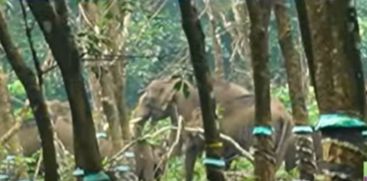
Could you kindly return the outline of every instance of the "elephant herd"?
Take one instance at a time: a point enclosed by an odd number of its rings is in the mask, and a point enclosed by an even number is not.
[[[146,87],[143,93],[140,97],[138,104],[133,115],[133,122],[139,127],[143,126],[149,119],[153,123],[168,117],[171,119],[173,125],[177,125],[178,116],[182,117],[185,126],[202,126],[199,97],[198,92],[195,86],[188,82],[177,78],[164,78],[154,80]],[[220,108],[219,123],[219,128],[222,133],[231,137],[245,149],[249,151],[254,142],[252,131],[255,121],[255,104],[254,95],[244,88],[233,83],[224,80],[216,79],[212,81],[216,105]],[[295,145],[295,136],[292,132],[293,124],[292,119],[282,103],[276,99],[271,99],[272,125],[275,130],[273,138],[275,145],[276,168],[278,168],[285,162],[287,172],[296,166],[296,161],[295,154],[296,150]],[[197,158],[204,149],[204,140],[198,135],[183,134],[178,149],[183,151],[185,162],[185,172],[186,180],[193,180],[194,166]],[[224,140],[224,159],[228,169],[234,157],[240,154],[236,148],[231,144]],[[314,148],[317,154],[316,157],[321,158],[320,133],[314,133]],[[179,81],[184,81],[188,88],[189,95],[175,88]],[[143,180],[152,180],[152,178],[140,178]],[[182,154],[178,151],[177,155]],[[152,172],[147,169],[146,172]]]
[[[152,81],[144,90],[133,113],[131,122],[134,126],[135,136],[139,135],[139,130],[148,120],[153,124],[165,118],[170,118],[172,124],[177,126],[178,122],[178,116],[182,118],[184,126],[202,126],[199,97],[196,87],[188,81],[177,78],[160,78]],[[254,142],[252,131],[255,121],[255,104],[254,95],[244,88],[236,84],[224,80],[214,79],[212,82],[217,107],[220,111],[218,117],[220,132],[229,136],[237,142],[243,149],[250,150]],[[275,133],[273,136],[275,156],[276,168],[279,168],[285,162],[287,172],[296,166],[295,151],[295,136],[292,132],[293,123],[292,118],[282,103],[275,98],[271,100],[272,122]],[[193,180],[194,166],[197,159],[204,150],[204,140],[200,135],[186,132],[183,132],[172,156],[184,156],[184,168],[186,180]],[[61,103],[56,101],[48,103],[51,117],[54,124],[54,129],[58,138],[65,146],[66,150],[73,152],[72,126],[69,108],[67,103]],[[157,153],[152,147],[138,143],[134,148],[136,159],[135,171],[140,180],[153,180],[159,178],[159,174],[155,172],[159,158],[162,154]],[[23,124],[17,135],[20,139],[24,155],[29,156],[40,148],[40,143],[36,126],[34,121],[30,121]],[[224,158],[227,169],[236,156],[242,155],[232,144],[223,139],[224,147]],[[111,142],[106,139],[98,139],[101,156],[111,156],[114,154]],[[316,158],[321,158],[320,134],[314,133],[314,148],[316,151]],[[176,85],[181,80],[188,88],[188,95],[178,89]],[[170,134],[174,135],[175,131]],[[162,175],[163,170],[160,169]]]

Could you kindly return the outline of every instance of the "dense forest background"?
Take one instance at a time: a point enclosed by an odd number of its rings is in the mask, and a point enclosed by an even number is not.
[[[132,15],[130,24],[128,28],[129,34],[127,38],[126,53],[117,55],[104,55],[103,57],[89,58],[84,58],[84,64],[93,63],[102,64],[110,61],[117,56],[122,60],[127,59],[126,86],[126,98],[128,106],[131,108],[135,107],[138,97],[137,92],[141,89],[152,79],[181,70],[190,74],[191,70],[191,66],[187,63],[189,56],[186,44],[180,22],[180,15],[177,14],[178,6],[177,1],[171,1],[161,0],[159,1],[132,1],[125,7],[121,7],[131,9]],[[233,4],[222,1],[214,1],[214,5],[217,11],[226,17],[228,22],[224,22],[218,16],[218,24],[216,32],[220,35],[222,41],[221,46],[223,55],[226,78],[250,89],[252,88],[251,73],[245,71],[250,69],[250,58],[246,55],[240,55],[234,48],[239,49],[233,46],[234,39],[229,32],[241,25],[236,24],[232,9]],[[20,50],[29,66],[34,66],[28,43],[25,37],[25,31],[23,17],[19,3],[14,1],[2,1],[2,7],[6,13],[12,36],[18,44]],[[280,49],[277,37],[276,24],[273,14],[270,25],[270,65],[272,81],[274,87],[280,87],[285,85],[286,81],[284,62]],[[57,69],[53,69],[45,75],[45,95],[47,99],[54,99],[65,100],[66,96],[60,74]],[[358,13],[360,29],[361,40],[361,53],[364,66],[365,76],[367,72],[367,18],[364,18],[367,11],[366,1],[356,1]],[[13,72],[6,62],[5,54],[1,54],[2,63],[5,73],[9,74],[9,86],[14,99],[24,103],[26,96]],[[47,45],[44,41],[38,26],[33,26],[32,31],[33,40],[35,43],[35,47],[41,60],[46,61],[50,56]],[[205,14],[200,18],[205,31],[207,44],[207,55],[213,68],[214,60],[212,52],[212,44],[210,26],[208,18]],[[78,26],[78,10],[77,3],[71,1],[69,4],[71,8],[71,13],[70,22],[76,35],[83,35],[83,29]],[[81,37],[78,43],[82,44],[86,43],[95,48],[88,51],[98,51],[97,41],[106,40],[113,38],[101,34],[102,37],[86,40]],[[293,28],[298,29],[295,8],[290,8],[293,22]],[[33,16],[29,15],[26,20],[34,24]],[[203,3],[199,3],[198,9],[203,9],[205,5]],[[20,106],[19,102],[14,101],[14,106]],[[103,22],[101,22],[100,28],[103,33]],[[299,37],[299,31],[295,31],[296,37]],[[294,7],[293,2],[289,6]]]
[[[94,1],[98,9],[94,13],[99,15],[92,28],[85,23],[84,14],[78,1],[68,0],[70,10],[68,20],[81,55],[83,75],[88,96],[90,102],[95,99],[92,74],[105,70],[100,69],[96,70],[91,67],[106,67],[119,60],[124,66],[123,77],[125,85],[122,91],[124,95],[128,117],[131,115],[138,101],[141,92],[151,80],[176,74],[193,81],[193,69],[189,62],[190,54],[185,35],[182,29],[181,19],[178,2],[171,0],[125,0],[116,8],[130,15],[126,27],[117,21],[118,17],[112,13],[108,1]],[[204,30],[206,46],[206,56],[213,73],[215,68],[215,50],[213,38],[217,37],[220,45],[225,79],[245,87],[250,91],[254,91],[249,40],[250,19],[246,16],[242,16],[248,12],[243,6],[244,0],[211,0],[210,12],[205,1],[197,0],[196,4],[199,11],[201,24]],[[67,95],[61,73],[34,17],[27,5],[24,13],[19,2],[11,0],[0,0],[0,9],[4,14],[11,35],[27,65],[36,71],[33,53],[27,36],[26,27],[29,26],[32,41],[43,71],[43,85],[45,100],[52,100],[67,101]],[[291,102],[288,89],[284,60],[279,43],[276,20],[273,12],[270,19],[269,44],[269,65],[271,76],[271,92],[272,96],[279,98],[289,111],[291,111]],[[9,64],[4,50],[0,47],[0,74],[7,75],[7,83],[13,112],[16,118],[25,121],[34,120],[33,114],[29,108],[24,114],[24,108],[28,103],[25,89]],[[367,74],[367,0],[355,1],[358,15],[359,30],[361,38],[360,50],[365,78]],[[293,37],[297,37],[297,48],[301,53],[303,68],[305,77],[309,75],[306,59],[302,49],[296,9],[293,1],[287,1],[287,5],[292,22],[292,29]],[[182,160],[175,158],[169,161],[169,172],[165,173],[163,180],[179,180],[184,177],[182,171]],[[317,122],[318,114],[317,106],[311,86],[309,86],[307,103],[311,123]],[[124,31],[123,50],[111,51],[107,47],[112,47],[120,42],[115,42],[117,35],[111,31],[111,27]],[[70,179],[70,174],[73,169],[72,159],[68,157],[61,165],[61,178],[65,180]],[[234,169],[242,169],[252,171],[252,166],[248,161],[240,160],[234,164]],[[196,180],[205,180],[204,168],[202,164],[197,164],[195,172]],[[36,168],[39,157],[39,153],[32,158],[21,160]],[[94,119],[107,119],[94,115],[101,112],[100,108],[91,103]],[[286,180],[296,176],[280,171],[278,175]],[[156,145],[162,144],[157,138],[148,141]],[[1,169],[6,170],[8,164],[1,164]],[[161,123],[161,127],[166,126],[170,122],[166,121]],[[111,81],[104,86],[111,85],[115,82]],[[215,21],[211,21],[210,16],[213,16]],[[214,31],[217,36],[212,36]]]

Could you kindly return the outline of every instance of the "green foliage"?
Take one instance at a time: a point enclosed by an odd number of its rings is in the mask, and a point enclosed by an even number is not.
[[[182,79],[180,80],[179,81],[175,83],[174,88],[175,90],[180,91],[183,93],[186,98],[190,95],[190,91],[189,88],[188,83],[184,81]]]
[[[15,80],[12,82],[8,83],[8,89],[10,93],[10,94],[23,99],[26,98],[26,93],[24,88],[22,84],[19,80]]]
[[[308,87],[308,96],[306,101],[307,109],[308,107],[309,121],[312,124],[316,124],[316,123],[318,119],[318,110],[317,103],[315,98],[314,91],[313,87],[309,86],[311,87]],[[289,90],[287,86],[283,86],[279,87],[276,87],[272,89],[272,96],[277,97],[285,106],[290,113],[291,111],[291,101],[289,95]]]

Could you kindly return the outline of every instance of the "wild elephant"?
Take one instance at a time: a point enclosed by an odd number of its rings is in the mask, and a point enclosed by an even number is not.
[[[176,83],[181,79],[175,79],[167,78],[153,80],[146,88],[144,94],[140,97],[139,102],[135,110],[132,122],[139,124],[138,127],[142,126],[149,119],[154,122],[167,117],[170,117],[173,124],[177,126],[177,115],[182,115],[185,125],[194,119],[193,112],[200,104],[197,90],[192,84],[185,82],[188,86],[190,94],[185,96],[183,92],[175,89]],[[253,126],[254,118],[254,100],[252,95],[245,89],[233,83],[222,80],[213,80],[213,90],[218,107],[224,124],[221,124],[221,131],[241,142],[244,148],[249,149],[252,143],[251,127]],[[275,141],[277,152],[277,162],[281,162],[283,159],[286,139],[291,135],[292,123],[291,118],[281,103],[276,100],[272,102],[272,108],[275,133]],[[189,144],[186,153],[186,180],[192,180],[192,166],[195,162],[195,156],[200,149]],[[225,150],[227,156],[233,156],[235,153],[232,148]]]
[[[137,176],[140,180],[151,181],[156,180],[160,180],[160,178],[163,174],[165,167],[165,162],[161,162],[161,158],[163,158],[164,152],[166,148],[164,147],[166,146],[160,146],[160,147],[149,144],[144,141],[139,141],[134,148],[136,153],[140,153],[139,154],[135,156],[136,161],[135,159],[136,165],[135,172]]]
[[[56,135],[68,152],[72,153],[74,152],[73,145],[73,136],[71,119],[70,110],[67,102],[53,101],[47,101],[47,103],[49,110],[50,117],[53,123]],[[34,153],[41,148],[41,141],[39,137],[38,130],[35,120],[30,120],[23,123],[20,128],[14,136],[18,137],[23,150],[23,155],[30,156]],[[99,139],[99,145],[100,151],[102,156],[112,156],[113,152],[112,151],[112,143],[105,139]]]
[[[249,151],[254,144],[254,137],[252,134],[252,130],[255,124],[255,104],[253,95],[248,94],[244,96],[239,97],[232,102],[239,107],[226,116],[222,116],[219,120],[219,126],[221,133],[229,136],[235,140],[240,146]],[[284,160],[284,156],[288,146],[288,140],[292,135],[291,131],[293,126],[290,115],[287,112],[285,108],[280,101],[273,99],[271,102],[273,126],[275,133],[273,136],[273,140],[275,144],[275,154],[276,168],[278,169]],[[186,175],[186,180],[193,180],[193,169],[195,165],[195,162],[198,156],[204,149],[204,140],[199,135],[193,136],[189,134],[188,139],[185,139],[186,147],[185,165]],[[226,163],[226,169],[230,168],[231,162],[240,154],[236,148],[229,142],[223,139],[224,147],[223,157]],[[202,120],[200,108],[198,108],[193,113],[193,119],[187,126],[195,125],[197,127],[202,127]]]

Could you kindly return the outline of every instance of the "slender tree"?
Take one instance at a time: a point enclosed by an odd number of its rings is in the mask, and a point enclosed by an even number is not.
[[[0,104],[2,107],[0,110],[0,145],[3,145],[8,150],[10,154],[21,155],[22,153],[22,148],[20,143],[18,137],[12,135],[21,127],[21,122],[17,121],[16,120],[12,112],[12,108],[10,100],[10,96],[9,92],[7,88],[8,83],[7,78],[2,69],[0,67]],[[26,175],[27,168],[24,163],[20,163],[16,171],[16,177],[24,179],[28,176]]]
[[[124,90],[125,88],[125,65],[128,63],[124,56],[125,43],[125,39],[128,34],[127,28],[130,21],[131,13],[126,10],[130,4],[126,1],[105,1],[110,5],[106,13],[101,13],[104,9],[99,8],[97,4],[92,2],[86,2],[80,3],[82,13],[81,13],[88,31],[94,32],[95,27],[99,27],[99,32],[106,36],[110,36],[109,43],[107,44],[101,44],[101,52],[108,52],[111,56],[110,63],[101,63],[107,61],[103,61],[98,65],[92,65],[92,72],[98,76],[98,82],[100,85],[103,108],[108,122],[115,131],[110,131],[112,139],[120,142],[122,138],[126,140],[130,139],[129,127],[125,102]],[[100,26],[101,22],[105,22],[104,27]],[[108,84],[111,86],[104,86]],[[119,125],[117,127],[113,125]],[[103,56],[102,54],[98,56]]]
[[[203,120],[204,133],[206,145],[206,160],[211,162],[206,162],[207,175],[207,179],[219,181],[224,180],[224,176],[221,170],[223,169],[224,165],[221,159],[222,151],[222,143],[219,138],[219,124],[215,117],[215,103],[211,77],[207,60],[205,56],[205,49],[204,34],[199,20],[197,11],[191,0],[179,0],[179,2],[182,20],[182,26],[186,36],[189,46],[191,57],[191,62],[193,66],[199,94]]]
[[[308,25],[301,23],[301,30],[308,33],[304,41],[309,43],[308,48],[312,49],[307,57],[311,57],[310,67],[313,71],[314,85],[317,92],[316,98],[320,112],[320,119],[318,123],[317,128],[321,130],[323,137],[322,148],[323,146],[323,158],[325,174],[332,180],[357,180],[362,178],[363,161],[367,159],[366,147],[363,143],[362,130],[367,128],[364,118],[365,105],[364,92],[364,82],[360,54],[358,46],[359,42],[359,34],[357,16],[354,5],[351,0],[341,1],[328,1],[308,0],[298,4],[298,12],[300,17],[307,17],[308,21]]]
[[[99,174],[102,169],[101,158],[97,143],[95,129],[91,112],[82,75],[81,64],[81,59],[69,26],[68,23],[68,15],[67,6],[64,0],[52,1],[41,1],[27,0],[30,9],[42,31],[45,38],[57,63],[60,68],[64,83],[71,110],[73,127],[74,149],[76,164],[78,167],[84,171],[84,175],[93,177],[98,176],[107,177],[103,173]]]
[[[57,181],[59,178],[57,171],[58,165],[57,165],[52,127],[50,118],[44,98],[43,94],[42,89],[38,81],[35,73],[27,66],[15,44],[13,42],[8,31],[8,28],[3,15],[0,11],[0,42],[3,47],[9,62],[23,86],[24,87],[32,109],[37,125],[41,140],[43,159],[44,157],[45,175],[45,180],[50,181]]]
[[[271,138],[272,134],[270,100],[270,82],[269,71],[267,66],[268,60],[268,26],[270,18],[271,4],[272,4],[270,0],[247,0],[248,11],[249,13],[251,25],[250,40],[252,61],[254,84],[255,93],[256,125],[253,133],[256,137],[256,142],[255,146],[256,150],[255,155],[255,172],[256,180],[267,181],[275,180],[275,161],[274,144]]]
[[[211,28],[212,41],[213,49],[213,53],[215,61],[215,78],[218,79],[224,79],[224,64],[222,54],[221,45],[220,43],[221,41],[219,33],[217,36],[216,28],[218,27],[216,19],[215,20],[216,15],[214,11],[211,3],[210,0],[206,0],[206,2],[208,9],[208,15],[210,22]]]
[[[287,6],[284,0],[275,0],[274,10],[277,23],[279,43],[282,51],[285,62],[287,73],[287,77],[289,88],[289,92],[291,100],[292,106],[293,119],[296,125],[294,131],[297,135],[297,140],[296,145],[299,164],[300,175],[300,179],[310,180],[314,180],[314,174],[316,170],[316,166],[314,153],[312,139],[312,135],[313,130],[309,124],[307,107],[306,106],[306,95],[305,91],[307,88],[303,82],[305,80],[302,75],[301,57],[295,45],[292,35],[291,21],[288,12]]]

